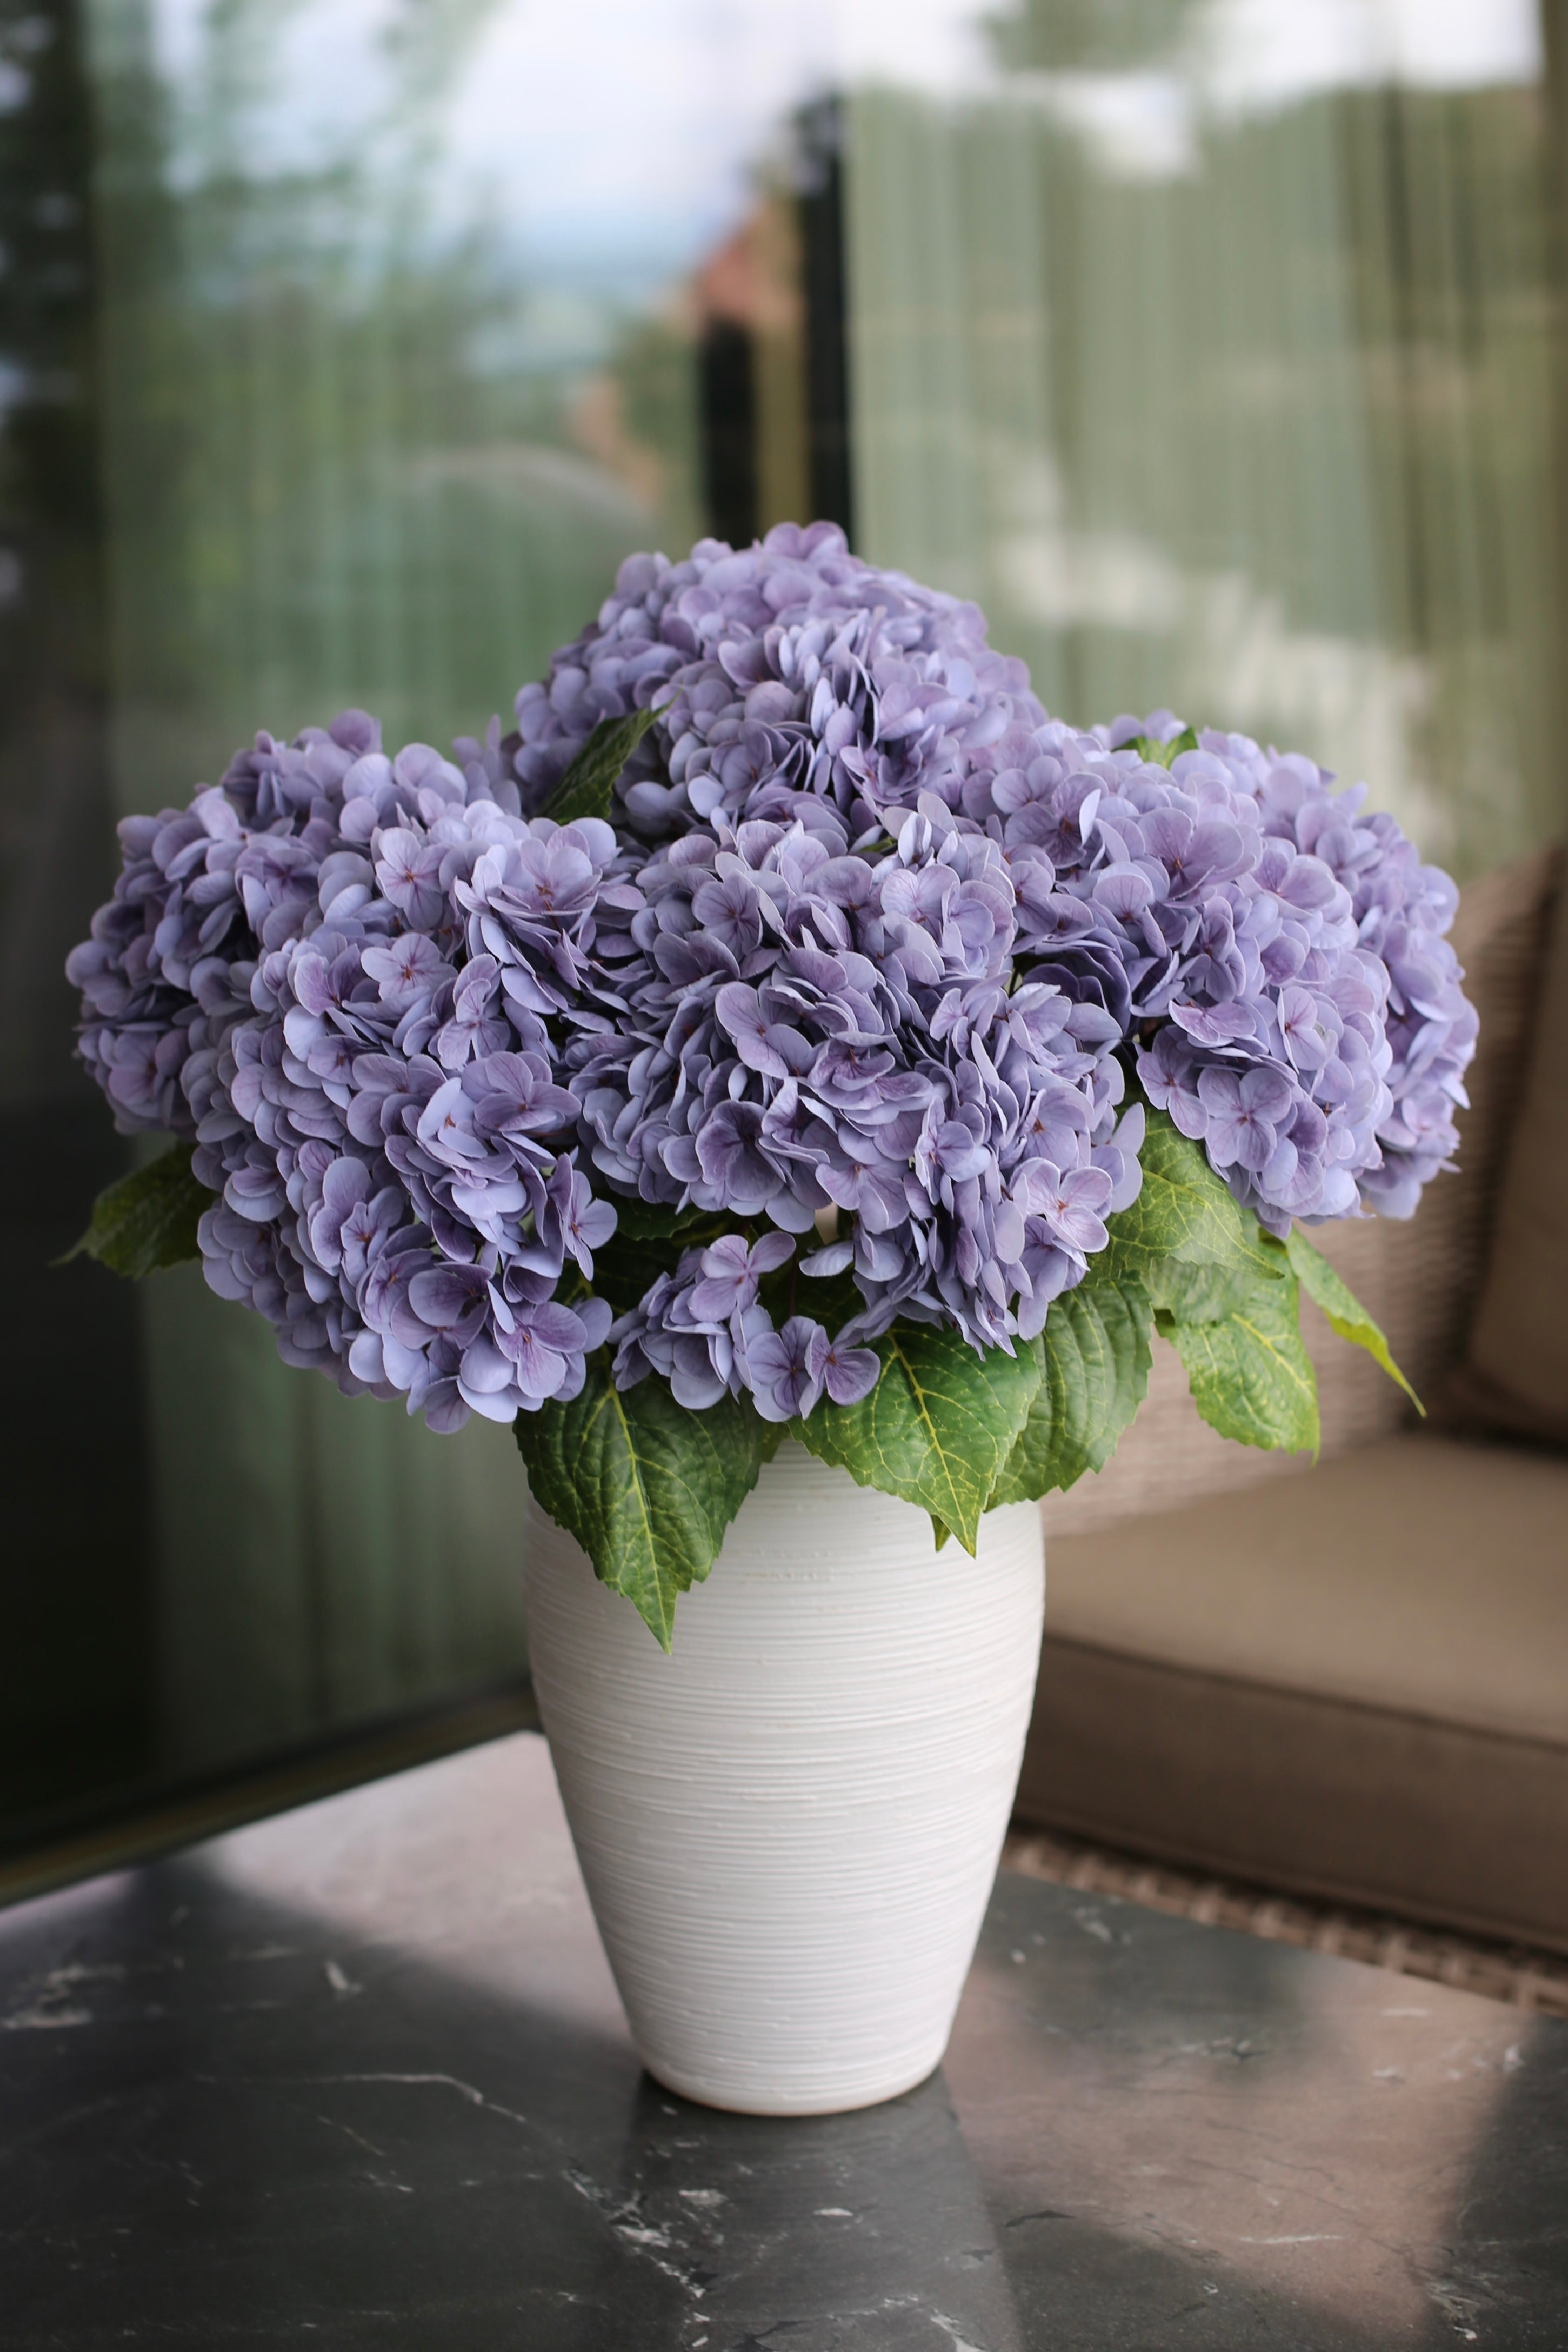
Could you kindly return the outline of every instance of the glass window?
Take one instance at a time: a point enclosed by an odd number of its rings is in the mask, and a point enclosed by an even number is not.
[[[132,1291],[89,1264],[51,1268],[126,1152],[71,1055],[64,957],[110,883],[116,816],[183,802],[260,726],[287,736],[353,703],[374,711],[390,743],[479,733],[596,608],[625,552],[827,514],[869,555],[979,601],[1050,706],[1080,723],[1159,706],[1302,748],[1356,778],[1463,876],[1502,862],[1562,827],[1555,260],[1546,77],[1531,0],[40,0],[0,14],[0,835],[5,899],[0,1166],[21,1243],[4,1380],[10,1522],[0,1576],[0,1837],[32,1835],[57,1807],[211,1770],[517,1676],[527,1655],[517,1587],[523,1480],[507,1433],[479,1424],[448,1439],[279,1365],[267,1329],[181,1268]]]

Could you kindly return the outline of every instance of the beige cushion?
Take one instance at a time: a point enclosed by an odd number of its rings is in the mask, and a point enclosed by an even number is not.
[[[1494,1234],[1464,1367],[1451,1394],[1455,1406],[1491,1428],[1568,1445],[1568,898],[1560,894],[1552,946],[1546,960],[1525,1080],[1501,1181]]]
[[[1397,1435],[1308,1472],[1285,1489],[1265,1484],[1050,1545],[1042,1678],[1019,1801],[1019,1816],[1232,1874],[1568,1948],[1568,1465],[1547,1455],[1423,1433]]]

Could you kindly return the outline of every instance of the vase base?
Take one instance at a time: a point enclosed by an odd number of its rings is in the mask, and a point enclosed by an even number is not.
[[[883,2104],[909,2093],[926,2082],[940,2065],[942,2053],[882,2083],[835,2091],[827,2089],[770,2090],[763,2087],[723,2086],[657,2063],[640,2053],[645,2071],[659,2086],[691,2103],[722,2112],[766,2117],[810,2117],[854,2112]]]

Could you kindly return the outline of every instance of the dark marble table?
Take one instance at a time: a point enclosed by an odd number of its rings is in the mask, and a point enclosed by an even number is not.
[[[943,2072],[891,2106],[827,2121],[763,2122],[714,2114],[670,2098],[640,2073],[591,1924],[541,1741],[525,1734],[0,1914],[0,2341],[8,2352],[120,2347],[514,2347],[548,2352],[1022,2352],[1039,2347],[1382,2352],[1397,2346],[1568,2346],[1568,2031],[1461,1993],[1004,1874]]]

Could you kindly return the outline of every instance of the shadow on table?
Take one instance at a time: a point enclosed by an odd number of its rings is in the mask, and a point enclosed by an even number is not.
[[[644,2075],[613,2011],[599,2020],[547,1931],[520,1958],[516,1995],[389,1941],[354,1944],[318,1913],[257,1898],[183,1856],[27,1906],[0,1919],[0,2221],[8,2352],[120,2342],[127,2329],[174,2343],[260,2345],[304,2329],[341,2348],[526,2343],[531,2352],[634,2352],[789,2343],[792,2352],[1023,2351],[994,2236],[940,2075],[900,2102],[848,2117],[777,2123],[716,2114],[665,2095]]]
[[[946,2066],[960,2125],[983,2183],[1027,2343],[1066,2325],[1077,2342],[1158,2347],[1420,2347],[1473,2339],[1494,2348],[1558,2344],[1568,2308],[1568,2032],[1435,1985],[1004,1875],[994,1895]]]
[[[1490,2124],[1472,2159],[1447,2234],[1442,2272],[1430,2282],[1435,2308],[1427,2352],[1448,2352],[1456,2341],[1476,2341],[1483,2347],[1557,2347],[1568,2341],[1568,2031],[1550,2021],[1520,2019],[1514,2064]]]
[[[345,1934],[340,1919],[237,1885],[197,1853],[26,1906],[0,1922],[0,2191],[8,2347],[96,2347],[141,2333],[172,2344],[256,2346],[301,2330],[339,2347],[458,2347],[518,2342],[533,2352],[1028,2352],[1035,2346],[1291,2345],[1295,2352],[1386,2352],[1392,2338],[1260,2287],[1227,2296],[1218,2335],[1213,2254],[1113,2228],[1037,2197],[997,2219],[941,2074],[904,2099],[852,2116],[779,2123],[718,2115],[664,2095],[638,2068],[578,1910],[492,1944],[482,1969],[431,1959],[439,1916],[377,1936]],[[1072,2132],[1041,2110],[1034,2152],[1018,2150],[1019,2180],[1072,2179]],[[1500,2184],[1510,2165],[1506,2126],[1486,2160]]]

